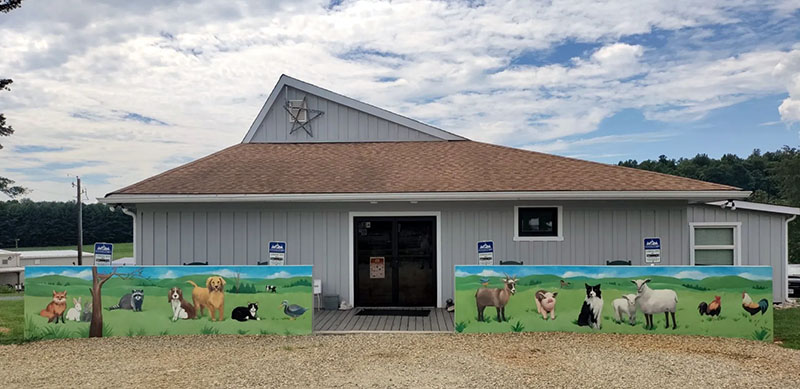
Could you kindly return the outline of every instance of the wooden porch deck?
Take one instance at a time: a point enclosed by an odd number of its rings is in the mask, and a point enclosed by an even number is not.
[[[454,332],[454,313],[442,308],[432,308],[430,314],[426,317],[402,316],[357,316],[356,314],[362,308],[356,308],[346,311],[315,310],[313,318],[313,333],[371,332]],[[411,310],[416,308],[391,308]]]

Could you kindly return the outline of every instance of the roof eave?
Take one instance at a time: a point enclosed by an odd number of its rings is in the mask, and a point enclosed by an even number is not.
[[[412,201],[474,201],[501,200],[507,201],[542,200],[554,201],[563,200],[679,200],[708,202],[722,200],[743,199],[748,197],[751,192],[734,190],[712,190],[710,191],[541,191],[519,192],[427,192],[405,193],[329,193],[287,194],[132,194],[112,193],[103,198],[98,198],[98,202],[108,204],[135,203],[216,203],[239,202],[317,202]]]

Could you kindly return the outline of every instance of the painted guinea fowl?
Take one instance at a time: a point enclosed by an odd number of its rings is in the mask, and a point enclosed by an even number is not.
[[[284,313],[288,316],[293,320],[302,315],[307,311],[307,309],[298,305],[294,304],[290,305],[288,301],[284,300],[281,304],[284,308]]]

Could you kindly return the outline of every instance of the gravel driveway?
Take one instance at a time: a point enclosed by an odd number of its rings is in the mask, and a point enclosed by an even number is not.
[[[253,336],[210,336],[119,338],[42,341],[22,345],[0,346],[0,384],[4,387],[71,387],[84,386],[121,387],[448,387],[620,387],[676,387],[688,385],[695,387],[793,387],[800,381],[800,351],[746,340],[691,337],[635,335],[544,333],[491,335],[401,334],[322,335],[301,337]]]

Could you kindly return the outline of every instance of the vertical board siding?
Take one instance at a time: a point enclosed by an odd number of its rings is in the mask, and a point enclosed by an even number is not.
[[[269,109],[265,118],[259,125],[257,130],[253,137],[252,142],[269,142],[273,143],[290,142],[338,142],[401,141],[405,140],[422,141],[435,141],[440,139],[431,135],[364,113],[328,100],[288,87],[287,91],[281,95]],[[299,129],[290,135],[292,125],[289,121],[289,116],[284,107],[287,94],[289,99],[302,99],[305,95],[308,108],[323,111],[323,115],[311,121],[310,126],[313,136],[308,135],[303,129]]]
[[[771,213],[742,210],[733,211],[715,206],[696,205],[688,207],[688,222],[741,222],[740,240],[741,265],[765,265],[773,267],[773,301],[785,301],[786,291],[786,267],[787,259],[785,255],[785,232],[786,224],[784,215]],[[687,229],[687,242],[689,233]]]
[[[528,205],[514,202],[442,203],[431,204],[344,204],[182,205],[139,205],[140,246],[137,250],[137,261],[146,265],[175,264],[197,260],[217,264],[253,265],[268,260],[267,243],[274,240],[287,241],[287,265],[314,264],[314,278],[322,280],[324,294],[336,295],[349,300],[350,260],[349,211],[387,212],[400,211],[441,211],[441,258],[442,300],[453,297],[453,266],[476,263],[476,242],[489,238],[495,242],[495,260],[518,260],[527,265],[603,265],[608,260],[631,260],[634,265],[643,265],[643,237],[657,236],[662,238],[662,265],[687,265],[689,261],[689,222],[712,221],[742,221],[742,265],[773,265],[775,281],[785,278],[783,250],[785,225],[782,216],[757,212],[723,210],[717,207],[651,203],[571,202],[563,204],[564,241],[514,241],[514,205]],[[785,283],[776,281],[774,285],[776,300],[785,294]]]

